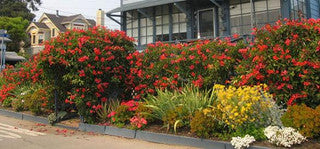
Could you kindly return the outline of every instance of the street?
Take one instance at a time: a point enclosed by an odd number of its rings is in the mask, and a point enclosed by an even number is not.
[[[0,115],[0,149],[89,149],[87,148],[96,149],[128,149],[126,148],[135,149],[192,149],[191,147],[187,147],[161,144],[147,142],[138,140],[102,135],[71,130],[64,129],[56,127],[20,120],[3,116]]]

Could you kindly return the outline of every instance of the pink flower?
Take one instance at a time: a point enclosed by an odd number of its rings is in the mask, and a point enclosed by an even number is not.
[[[108,113],[108,118],[113,117],[116,113],[117,112],[113,111],[109,114]]]

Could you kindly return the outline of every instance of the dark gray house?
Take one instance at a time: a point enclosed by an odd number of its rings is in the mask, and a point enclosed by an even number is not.
[[[136,38],[138,47],[158,41],[174,42],[180,40],[184,41],[188,40],[206,38],[211,38],[230,35],[236,33],[241,35],[250,34],[252,27],[260,27],[268,23],[271,24],[280,19],[283,18],[297,19],[302,17],[307,18],[320,18],[320,0],[121,0],[121,6],[108,12],[106,15],[121,25],[121,29],[126,31],[127,35]],[[114,17],[121,17],[121,22],[117,21]]]

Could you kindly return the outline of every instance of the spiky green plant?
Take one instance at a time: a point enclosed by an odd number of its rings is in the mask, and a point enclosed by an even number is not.
[[[194,115],[196,111],[206,108],[211,105],[212,105],[215,99],[215,94],[211,91],[200,91],[199,88],[195,87],[191,85],[188,85],[180,91],[173,91],[163,90],[157,89],[157,96],[149,95],[145,98],[146,106],[152,109],[152,113],[150,113],[151,116],[163,122],[165,127],[169,130],[172,126],[176,132],[178,125],[183,126],[188,126],[190,122],[190,117]]]
[[[108,115],[113,111],[115,111],[118,106],[120,106],[120,101],[118,100],[108,100],[107,102],[103,102],[101,103],[102,107],[102,108],[97,111],[97,114],[99,118],[100,122],[104,123],[108,121],[109,117],[108,119]]]

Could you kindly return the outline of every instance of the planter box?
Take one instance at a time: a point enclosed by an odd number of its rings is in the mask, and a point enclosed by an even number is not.
[[[115,136],[123,137],[128,138],[134,139],[136,136],[136,132],[137,131],[128,129],[122,128],[113,127],[109,126],[106,126],[106,130],[105,128],[104,134]]]

